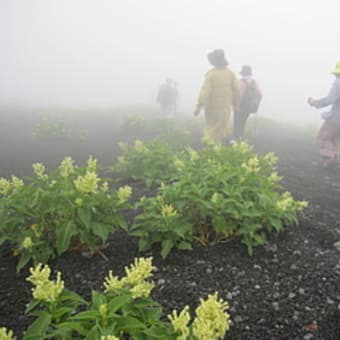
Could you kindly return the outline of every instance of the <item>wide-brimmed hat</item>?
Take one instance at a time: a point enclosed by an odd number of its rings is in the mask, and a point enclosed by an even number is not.
[[[340,74],[340,61],[338,61],[335,66],[335,68],[330,72],[333,74]]]
[[[241,70],[240,73],[243,76],[251,76],[252,74],[252,70],[251,66],[247,65],[243,65]]]
[[[214,66],[217,67],[224,67],[228,65],[228,63],[226,59],[225,58],[224,50],[222,49],[215,49],[215,50],[209,53],[207,57],[208,57],[209,62]]]

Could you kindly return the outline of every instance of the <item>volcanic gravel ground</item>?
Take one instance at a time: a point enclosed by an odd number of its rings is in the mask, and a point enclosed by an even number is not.
[[[278,171],[285,178],[282,182],[285,190],[291,191],[295,198],[309,200],[309,206],[300,216],[298,226],[289,226],[282,233],[270,235],[268,245],[255,249],[252,257],[248,256],[246,249],[237,239],[203,248],[197,247],[191,252],[174,251],[163,261],[157,247],[143,256],[152,256],[158,269],[154,276],[156,287],[153,292],[153,297],[163,305],[165,315],[188,304],[193,311],[200,299],[217,290],[221,297],[229,302],[232,325],[225,339],[249,340],[253,339],[270,340],[282,339],[293,340],[313,339],[326,340],[340,340],[340,252],[333,247],[334,242],[340,240],[339,198],[340,192],[340,168],[325,170],[319,166],[315,146],[302,136],[298,137],[281,131],[259,131],[256,142],[256,149],[260,154],[272,150],[279,156]],[[92,289],[101,289],[104,278],[110,270],[119,275],[123,274],[124,268],[138,255],[137,240],[120,231],[112,235],[102,253],[106,256],[72,253],[66,254],[50,262],[52,269],[61,271],[66,286],[89,298]],[[102,136],[95,146],[88,142],[77,147],[54,143],[52,149],[21,142],[21,146],[16,147],[15,138],[8,144],[11,135],[0,136],[1,175],[29,173],[32,161],[41,160],[53,165],[58,163],[63,156],[70,155],[83,159],[90,153],[96,154],[96,150],[101,151],[100,155],[106,155],[105,164],[112,164],[117,149],[107,144],[112,138]],[[16,275],[17,259],[12,256],[8,244],[0,247],[0,324],[14,330],[19,339],[24,330],[32,320],[24,315],[25,306],[30,300],[30,284],[24,280],[28,273],[27,269]],[[137,196],[148,192],[140,184],[131,183]]]

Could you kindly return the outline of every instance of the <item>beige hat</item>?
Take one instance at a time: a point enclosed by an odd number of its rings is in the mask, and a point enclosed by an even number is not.
[[[340,62],[339,60],[336,64],[335,68],[333,69],[331,73],[334,74],[340,74]]]

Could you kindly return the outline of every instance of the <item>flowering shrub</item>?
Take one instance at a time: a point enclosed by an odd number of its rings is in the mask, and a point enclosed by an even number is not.
[[[162,182],[171,180],[175,176],[177,169],[175,162],[175,160],[179,157],[175,156],[174,150],[168,143],[157,140],[145,143],[137,139],[132,147],[124,143],[118,143],[122,153],[118,158],[117,163],[110,169],[118,175],[120,179],[127,179],[131,178],[134,180],[143,181],[148,187],[154,184],[158,185]]]
[[[7,330],[5,327],[1,327],[0,330],[0,339],[3,340],[15,340],[15,336],[14,338],[13,333],[11,330]]]
[[[196,318],[191,320],[188,305],[179,314],[175,311],[168,316],[169,322],[161,320],[162,312],[162,307],[149,296],[154,284],[148,281],[152,275],[153,267],[151,258],[135,259],[134,265],[125,268],[126,275],[121,278],[114,276],[110,271],[104,282],[105,292],[92,291],[92,300],[88,303],[77,294],[64,289],[64,283],[61,279],[61,274],[57,272],[57,281],[50,280],[50,269],[46,264],[43,268],[41,264],[30,270],[31,275],[26,279],[33,284],[33,299],[27,308],[27,313],[37,317],[24,334],[23,340],[44,339],[99,339],[104,340],[129,339],[210,340],[222,339],[229,328],[228,304],[217,297],[217,293],[208,296],[206,300],[201,299],[200,304],[196,309]],[[83,310],[78,311],[81,305]]]
[[[10,242],[14,245],[16,254],[20,255],[20,260],[17,268],[19,270],[32,259],[36,263],[44,263],[52,256],[63,253],[71,247],[76,248],[84,244],[93,252],[100,242],[105,242],[109,234],[119,227],[126,227],[121,211],[129,206],[128,201],[131,194],[131,188],[127,186],[120,188],[116,191],[109,191],[108,182],[98,177],[97,170],[97,161],[90,156],[86,167],[78,167],[70,157],[66,157],[61,163],[58,169],[49,174],[45,173],[45,166],[40,163],[33,164],[35,176],[26,183],[14,176],[9,180],[0,178],[0,244],[6,241]]]
[[[173,183],[163,185],[159,188],[157,197],[142,198],[137,206],[143,211],[135,218],[131,233],[141,238],[139,244],[141,250],[145,250],[155,243],[160,243],[162,248],[162,255],[166,256],[171,248],[175,246],[184,249],[189,249],[191,243],[195,240],[204,245],[235,235],[239,236],[251,255],[254,246],[266,243],[266,233],[273,230],[280,231],[285,224],[290,224],[297,221],[297,213],[308,204],[303,201],[295,201],[289,193],[280,193],[280,178],[275,171],[276,157],[270,153],[264,156],[253,155],[252,149],[245,143],[239,143],[230,148],[214,146],[210,146],[198,151],[187,149],[188,157],[183,157],[174,162],[177,167],[174,178]],[[165,216],[162,212],[162,207],[171,206],[175,213]]]
[[[124,116],[122,129],[129,132],[126,133],[129,135],[139,136],[150,135],[158,140],[166,143],[172,146],[177,148],[182,146],[188,144],[190,132],[186,128],[182,127],[185,125],[183,121],[179,122],[177,118],[164,117],[160,117],[158,113],[155,115],[149,116],[143,115],[129,114]]]
[[[80,141],[85,141],[88,137],[88,131],[83,129],[71,129],[66,126],[64,119],[46,115],[42,119],[33,129],[32,136],[37,139],[56,138],[68,139],[68,140],[72,139],[76,139]]]

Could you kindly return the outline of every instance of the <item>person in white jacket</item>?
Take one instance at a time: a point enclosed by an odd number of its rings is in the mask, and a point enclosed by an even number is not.
[[[331,73],[336,76],[328,95],[320,99],[314,99],[309,96],[308,101],[309,105],[318,108],[323,108],[331,105],[330,111],[322,112],[321,116],[324,120],[324,121],[319,131],[317,138],[319,146],[319,152],[323,159],[323,167],[331,167],[335,165],[340,153],[339,144],[340,146],[340,62],[339,60]]]

